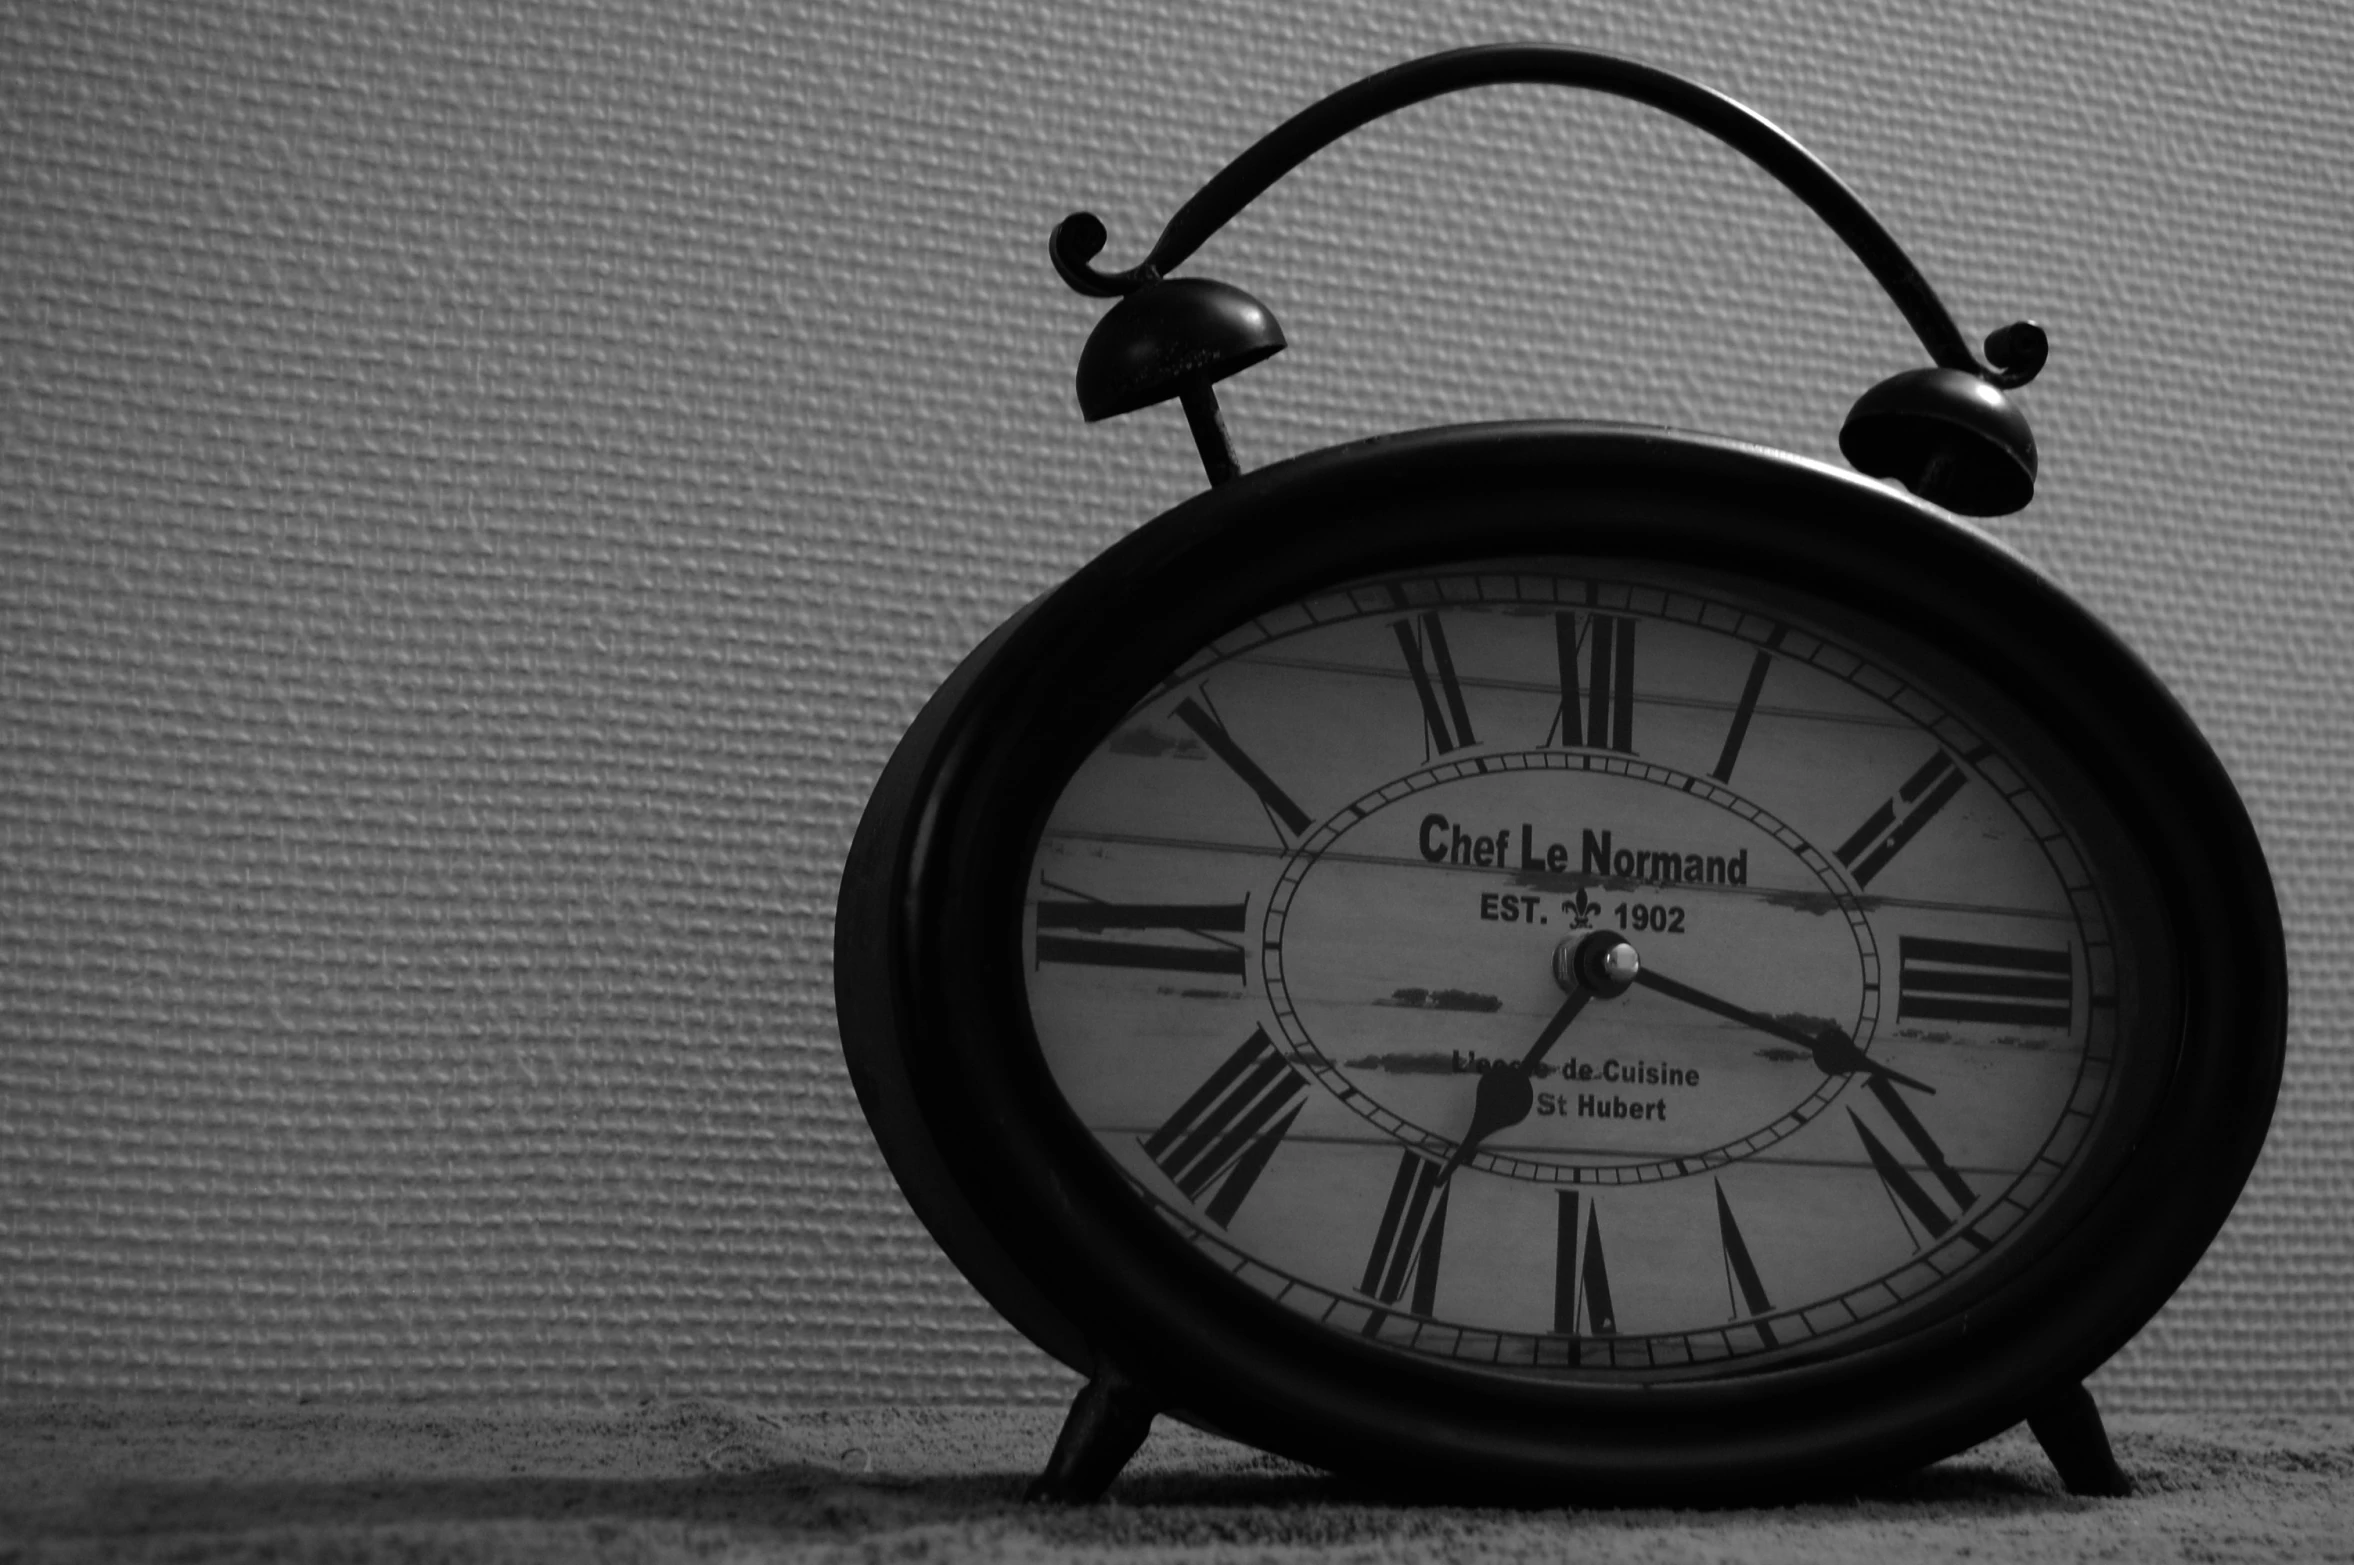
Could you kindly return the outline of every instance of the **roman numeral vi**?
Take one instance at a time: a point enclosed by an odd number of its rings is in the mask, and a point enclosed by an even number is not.
[[[1557,1218],[1554,1332],[1561,1335],[1599,1337],[1615,1335],[1616,1323],[1600,1229],[1598,1206],[1590,1202],[1580,1246],[1580,1197],[1574,1190],[1558,1193]]]

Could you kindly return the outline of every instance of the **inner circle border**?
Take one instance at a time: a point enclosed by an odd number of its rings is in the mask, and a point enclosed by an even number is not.
[[[1819,1345],[1864,1331],[1878,1340],[1918,1303],[1965,1272],[1985,1274],[1989,1255],[2018,1257],[2014,1242],[2068,1177],[2106,1109],[2120,1048],[2115,941],[2105,900],[2070,832],[2007,753],[1925,687],[1852,649],[1855,629],[1841,630],[1807,610],[1754,605],[1673,561],[1610,562],[1608,570],[1546,568],[1550,558],[1503,552],[1495,560],[1359,576],[1249,617],[1199,649],[1126,710],[1137,717],[1234,657],[1321,625],[1422,609],[1552,606],[1630,613],[1714,631],[1814,666],[1874,698],[1896,723],[1932,736],[2028,823],[2062,886],[2081,939],[2091,1007],[2079,1070],[2067,1101],[2028,1166],[1898,1268],[1839,1295],[1798,1304],[1754,1320],[1771,1327],[1781,1346],[1744,1322],[1725,1333],[1563,1339],[1557,1334],[1494,1331],[1426,1317],[1290,1275],[1235,1247],[1226,1235],[1125,1166],[1118,1170],[1122,1185],[1191,1249],[1262,1296],[1357,1339],[1378,1318],[1370,1344],[1422,1358],[1545,1369],[1636,1371],[1646,1378],[1714,1377],[1720,1360],[1809,1361]],[[1673,585],[1646,578],[1654,570],[1686,578]],[[1809,588],[1782,582],[1781,589],[1806,601]]]
[[[1441,1136],[1394,1113],[1349,1080],[1310,1037],[1291,1000],[1283,969],[1282,941],[1288,910],[1299,884],[1333,844],[1372,814],[1426,789],[1471,777],[1533,771],[1596,773],[1669,787],[1717,806],[1751,823],[1791,851],[1818,878],[1844,915],[1857,946],[1862,981],[1852,1041],[1866,1053],[1876,1033],[1881,989],[1880,960],[1875,936],[1858,898],[1840,884],[1831,861],[1779,818],[1719,783],[1615,753],[1562,750],[1532,750],[1478,755],[1420,769],[1360,796],[1320,823],[1287,855],[1261,923],[1260,964],[1265,997],[1295,1060],[1311,1072],[1346,1106],[1394,1140],[1451,1158],[1458,1139]],[[1848,1076],[1827,1076],[1815,1090],[1750,1136],[1679,1157],[1583,1165],[1477,1150],[1465,1164],[1493,1174],[1541,1184],[1613,1186],[1652,1183],[1703,1173],[1755,1154],[1797,1132],[1846,1090]]]

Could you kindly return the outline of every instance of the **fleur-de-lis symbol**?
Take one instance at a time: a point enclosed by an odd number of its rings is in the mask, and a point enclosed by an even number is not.
[[[1581,929],[1591,928],[1602,907],[1588,897],[1584,889],[1580,888],[1573,898],[1563,900],[1561,909],[1574,915],[1573,928]]]

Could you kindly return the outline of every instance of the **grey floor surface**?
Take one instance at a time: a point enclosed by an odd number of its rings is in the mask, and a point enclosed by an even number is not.
[[[1777,1561],[2354,1560],[2354,1418],[2112,1417],[2119,1457],[2140,1491],[2126,1500],[2085,1500],[2062,1494],[2034,1444],[2018,1431],[1908,1478],[1844,1500],[1765,1510],[1509,1510],[1383,1503],[1325,1476],[1165,1422],[1104,1504],[1071,1510],[1025,1507],[1018,1497],[1059,1422],[1050,1408],[792,1412],[711,1402],[652,1402],[599,1408],[505,1409],[450,1405],[40,1404],[0,1406],[0,1561],[574,1561],[775,1560],[1476,1561]]]

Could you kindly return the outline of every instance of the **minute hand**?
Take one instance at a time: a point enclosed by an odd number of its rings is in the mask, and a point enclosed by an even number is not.
[[[1833,1026],[1811,1036],[1771,1018],[1740,1007],[1662,975],[1646,965],[1635,977],[1636,984],[1806,1049],[1819,1069],[1828,1075],[1863,1072],[1934,1095],[1935,1088],[1870,1060],[1854,1042]]]

